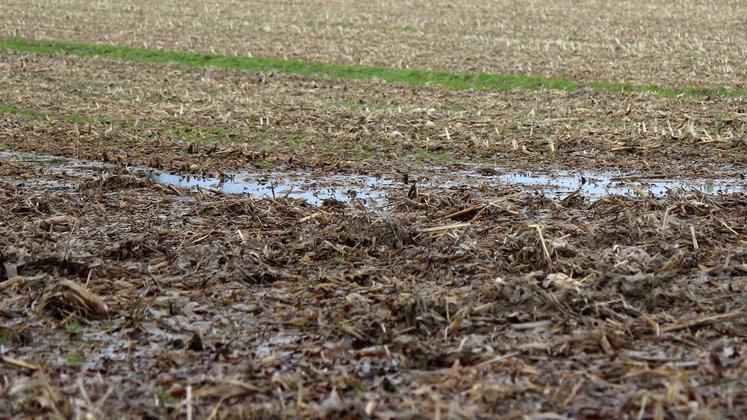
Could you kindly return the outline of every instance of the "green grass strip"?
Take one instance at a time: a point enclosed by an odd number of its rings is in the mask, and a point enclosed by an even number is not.
[[[43,117],[44,115],[43,111],[28,108],[20,109],[10,105],[0,104],[0,114],[13,114],[20,115],[28,117],[37,118]]]
[[[168,51],[110,45],[91,44],[53,40],[45,40],[14,37],[0,38],[0,48],[10,50],[42,54],[64,54],[82,57],[100,57],[114,60],[153,63],[176,63],[191,67],[212,67],[235,70],[262,71],[274,71],[286,74],[337,79],[357,79],[364,80],[377,79],[393,83],[401,83],[413,85],[435,84],[453,89],[506,90],[538,90],[542,89],[572,91],[586,88],[596,92],[647,92],[669,98],[686,97],[696,98],[707,96],[747,97],[747,90],[733,90],[726,88],[688,86],[677,88],[669,88],[653,85],[641,86],[624,83],[607,82],[581,83],[559,77],[545,77],[530,75],[432,71],[412,69],[398,69],[382,67],[354,65],[342,65],[314,62],[256,57],[221,55]]]

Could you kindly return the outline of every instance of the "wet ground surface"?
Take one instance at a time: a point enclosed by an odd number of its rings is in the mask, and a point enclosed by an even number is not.
[[[0,418],[537,418],[747,418],[747,195],[747,114],[743,98],[717,96],[669,98],[636,92],[451,90],[443,87],[213,69],[0,51],[0,230]],[[535,44],[536,60],[498,60],[522,74],[544,68],[586,80],[611,65],[628,80],[683,87],[686,73],[709,87],[738,80],[741,71],[717,57],[734,46],[697,21],[688,21],[713,36],[708,52],[671,31],[662,41],[641,45],[637,30],[626,43],[617,31],[600,44],[602,59],[566,67],[546,44]],[[44,2],[16,2],[21,15],[3,23],[9,33],[66,37],[106,44],[125,40],[98,28],[109,23],[108,9],[61,2],[59,15]],[[189,10],[207,10],[202,0],[182,7],[173,17],[141,27],[151,49],[229,48],[237,33],[205,20],[217,17],[234,26],[231,15],[194,16]],[[323,45],[336,55],[367,57],[392,66],[391,31],[354,28],[335,23],[328,29],[355,46]],[[262,11],[279,17],[279,39],[263,37],[269,55],[283,56],[289,30],[305,40],[313,25],[288,26],[275,8]],[[414,45],[416,63],[455,63],[482,71],[441,47],[442,57],[422,53],[424,45]],[[129,30],[118,34],[140,46],[126,19],[139,19],[128,1],[115,4]],[[569,8],[540,13],[530,1],[528,12],[542,29]],[[648,8],[633,7],[637,13],[623,18],[654,32]],[[700,70],[663,65],[649,56],[689,61]],[[620,53],[634,54],[636,75],[619,66]],[[443,16],[451,26],[465,24],[458,7]],[[575,41],[565,44],[571,64],[582,58]],[[323,10],[310,2],[308,8],[285,8],[293,14]],[[640,54],[671,47],[677,41],[679,53]],[[370,40],[383,49],[372,51],[355,39]],[[708,19],[723,31],[732,31],[721,19]],[[660,16],[680,28],[665,6]],[[409,43],[423,38],[398,31]],[[615,8],[605,8],[609,18],[620,18]],[[555,49],[559,34],[546,32]]]
[[[183,188],[157,182],[150,172],[47,157],[12,159],[0,158],[0,338],[2,415],[112,416],[126,411],[130,416],[195,417],[435,417],[555,416],[592,417],[677,417],[700,416],[740,418],[747,408],[747,253],[747,198],[742,192],[719,194],[675,189],[665,196],[637,194],[593,198],[573,194],[561,200],[519,185],[497,184],[481,188],[432,186],[420,181],[385,190],[386,211],[355,201],[322,200],[318,207],[303,199],[232,194],[211,188]],[[501,179],[498,173],[473,177]],[[339,173],[326,176],[344,184]],[[361,188],[353,182],[338,188]]]
[[[219,177],[196,175],[173,174],[145,167],[118,167],[134,175],[144,177],[162,185],[232,194],[244,194],[259,198],[285,198],[302,199],[317,207],[327,200],[343,202],[355,201],[373,208],[384,208],[387,194],[408,189],[410,185],[430,189],[447,188],[485,190],[509,187],[516,187],[528,193],[532,192],[556,199],[564,199],[571,195],[581,195],[594,201],[611,195],[630,196],[663,196],[671,192],[693,192],[712,195],[747,192],[747,181],[743,177],[728,179],[715,174],[710,178],[670,179],[662,177],[650,177],[604,171],[571,173],[567,171],[539,172],[526,171],[508,172],[504,169],[483,167],[477,170],[465,171],[449,171],[442,167],[419,168],[417,172],[407,171],[407,178],[394,179],[354,174],[337,174],[311,173],[307,171],[275,171],[227,173]],[[117,169],[115,165],[54,156],[23,153],[0,152],[0,160],[33,163],[42,170],[50,173],[92,176]]]

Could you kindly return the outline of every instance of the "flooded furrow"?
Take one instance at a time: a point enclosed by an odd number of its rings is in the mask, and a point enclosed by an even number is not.
[[[502,167],[451,172],[447,168],[424,167],[411,172],[409,183],[417,183],[421,191],[432,189],[495,189],[513,187],[543,195],[553,199],[562,199],[571,194],[578,194],[594,200],[612,195],[631,196],[662,196],[671,191],[695,191],[711,195],[747,192],[747,179],[714,175],[708,178],[675,178],[638,176],[634,174],[599,171],[595,172],[549,171],[510,171]],[[289,198],[306,200],[310,204],[319,206],[326,200],[345,202],[357,201],[373,207],[385,207],[387,194],[408,189],[409,185],[399,176],[395,177],[303,171],[273,170],[235,173],[219,177],[176,174],[143,167],[125,167],[124,169],[137,176],[144,177],[160,184],[182,188],[218,191],[230,194],[245,194],[260,198]],[[92,177],[118,168],[112,164],[51,156],[9,152],[0,152],[0,159],[29,164],[49,173],[62,173],[84,177]],[[54,180],[36,179],[26,184],[37,183],[39,187],[53,187]]]

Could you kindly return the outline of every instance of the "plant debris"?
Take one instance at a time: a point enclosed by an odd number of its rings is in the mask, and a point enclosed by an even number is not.
[[[745,408],[747,256],[745,246],[747,203],[743,194],[715,195],[681,191],[661,197],[613,196],[593,201],[582,196],[563,203],[508,187],[481,194],[423,187],[416,198],[408,197],[409,186],[388,193],[392,211],[373,210],[350,202],[316,207],[298,199],[235,197],[206,192],[162,188],[148,178],[111,182],[122,175],[37,174],[32,163],[4,162],[0,188],[0,253],[16,275],[2,280],[3,369],[10,379],[2,393],[4,414],[72,413],[74,409],[184,416],[189,387],[192,415],[236,415],[337,416],[354,413],[386,416],[456,413],[466,416],[515,412],[558,413],[575,416],[634,415],[721,415]],[[55,188],[23,187],[29,178],[55,178]],[[51,229],[50,219],[70,221],[66,230]],[[28,387],[42,390],[37,403],[29,404]],[[698,248],[692,247],[691,226],[698,233]]]
[[[0,418],[444,418],[742,418],[747,411],[747,196],[744,189],[747,158],[747,114],[743,94],[745,38],[734,35],[743,26],[744,4],[719,0],[672,5],[647,2],[516,2],[509,7],[487,7],[479,2],[400,2],[271,4],[243,9],[233,2],[178,1],[150,2],[12,1],[0,8],[0,36],[33,37],[171,51],[192,51],[195,61],[238,55],[388,67],[415,78],[413,69],[565,78],[587,88],[497,91],[451,89],[444,85],[349,79],[235,70],[0,49]],[[618,88],[626,85],[676,87],[683,97]]]

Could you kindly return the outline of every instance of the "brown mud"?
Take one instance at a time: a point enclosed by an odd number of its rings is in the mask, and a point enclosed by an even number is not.
[[[163,185],[220,193],[249,195],[258,198],[287,198],[302,199],[317,207],[327,200],[345,202],[355,201],[372,209],[385,205],[387,193],[415,188],[470,190],[473,194],[492,193],[496,188],[515,187],[550,198],[561,199],[579,195],[594,200],[614,195],[663,196],[672,192],[697,192],[705,194],[747,193],[747,180],[742,176],[730,179],[728,173],[712,173],[706,178],[669,178],[661,176],[642,176],[631,173],[604,171],[513,171],[481,165],[472,170],[451,171],[448,167],[428,166],[404,166],[397,172],[408,175],[395,177],[357,175],[353,173],[327,173],[323,171],[285,170],[244,171],[223,173],[219,176],[176,174],[150,168],[91,161],[83,161],[55,156],[13,152],[0,152],[0,158],[10,162],[34,163],[41,172],[90,176],[118,170],[149,179]],[[40,187],[49,186],[48,181],[38,180]]]
[[[308,418],[747,418],[747,110],[745,99],[716,96],[669,98],[632,92],[480,91],[294,76],[0,51],[0,418]],[[743,2],[582,2],[503,1],[488,10],[480,2],[408,1],[269,3],[246,8],[233,1],[173,1],[10,0],[0,6],[0,34],[143,47],[440,70],[555,75],[586,83],[609,79],[646,85],[744,88],[746,38],[733,35],[743,27]]]
[[[39,170],[39,163],[2,160],[0,171],[0,236],[2,318],[2,415],[110,416],[125,412],[133,416],[352,416],[399,417],[428,416],[479,417],[563,414],[579,417],[685,417],[694,415],[738,418],[747,411],[747,320],[746,197],[741,193],[709,195],[695,191],[674,191],[664,196],[610,196],[594,201],[578,193],[559,202],[509,185],[480,193],[444,188],[406,188],[386,194],[393,208],[385,214],[354,203],[328,200],[318,207],[299,199],[234,196],[211,190],[192,191],[160,184],[121,168],[94,175]]]

